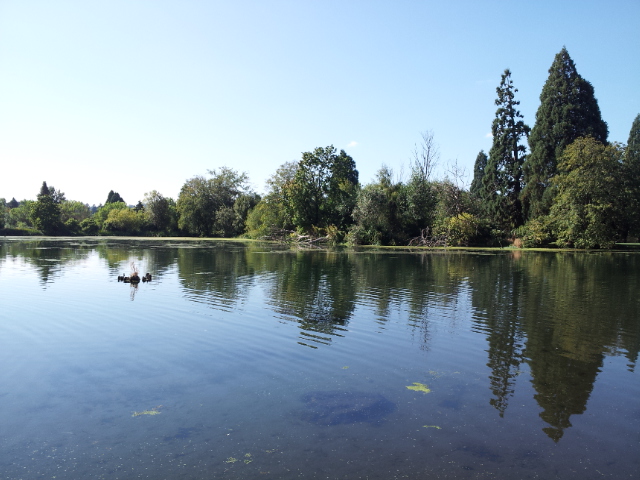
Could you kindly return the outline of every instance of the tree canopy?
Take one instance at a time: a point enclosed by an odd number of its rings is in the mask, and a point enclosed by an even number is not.
[[[106,200],[105,204],[122,202],[126,204],[126,203],[119,193],[115,192],[111,189]]]
[[[534,218],[548,212],[552,199],[552,190],[548,189],[551,179],[556,173],[558,160],[566,147],[579,137],[589,136],[606,145],[608,132],[607,124],[602,120],[600,111],[592,85],[578,74],[576,67],[565,47],[556,55],[549,71],[549,75],[540,95],[541,103],[536,114],[535,124],[529,137],[530,154],[524,164],[525,186],[523,192],[523,199],[528,218]]]
[[[358,184],[358,174],[353,159],[342,149],[338,155],[335,147],[332,145],[325,148],[317,148],[312,152],[304,152],[300,161],[297,166],[294,177],[285,187],[285,197],[294,225],[304,230],[309,230],[313,227],[325,227],[329,225],[340,227],[350,223],[351,215],[355,202]]]
[[[621,181],[623,149],[619,144],[605,145],[592,137],[581,137],[567,147],[558,164],[558,174],[552,179],[552,186],[557,192],[550,213],[551,225],[560,246],[574,246],[579,248],[610,247],[622,237],[623,216],[625,197],[624,189],[620,189]]]
[[[246,173],[240,173],[228,167],[223,167],[218,170],[209,170],[210,178],[199,176],[194,177],[186,182],[182,188],[177,203],[177,210],[180,216],[179,221],[179,227],[194,235],[203,236],[221,236],[226,237],[243,233],[237,231],[236,213],[233,206],[240,196],[248,191],[248,177]]]

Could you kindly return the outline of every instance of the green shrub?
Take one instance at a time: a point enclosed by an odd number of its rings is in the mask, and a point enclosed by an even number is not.
[[[529,222],[513,231],[514,235],[522,240],[522,246],[526,248],[532,248],[547,245],[553,241],[553,237],[551,231],[548,218],[543,216],[529,221]]]

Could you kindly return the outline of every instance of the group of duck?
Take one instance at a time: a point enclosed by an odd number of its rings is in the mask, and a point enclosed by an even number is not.
[[[139,283],[140,281],[145,282],[149,282],[153,279],[150,273],[145,273],[147,274],[141,277],[136,273],[135,273],[130,276],[125,276],[124,274],[120,276],[118,276],[118,282],[123,281],[121,282],[128,283]]]

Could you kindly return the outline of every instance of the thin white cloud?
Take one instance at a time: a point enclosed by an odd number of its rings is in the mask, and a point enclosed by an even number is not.
[[[358,142],[356,141],[352,141],[346,146],[349,147],[356,147],[358,144]]]
[[[485,137],[486,138],[493,138],[492,133],[490,132],[486,134]]]

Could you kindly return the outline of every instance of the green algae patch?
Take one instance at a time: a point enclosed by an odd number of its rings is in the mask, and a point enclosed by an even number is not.
[[[161,406],[154,407],[151,409],[139,412],[135,411],[133,412],[132,417],[135,417],[145,415],[157,415],[161,413],[158,409],[162,406],[160,405]]]
[[[426,394],[431,392],[427,385],[421,383],[415,382],[414,382],[412,386],[406,386],[407,389],[415,391],[422,392]]]
[[[440,426],[432,425],[424,425],[423,428],[433,428],[439,430],[442,428]]]
[[[223,462],[228,463],[235,463],[239,460],[238,459],[233,457],[229,457],[228,459]]]

